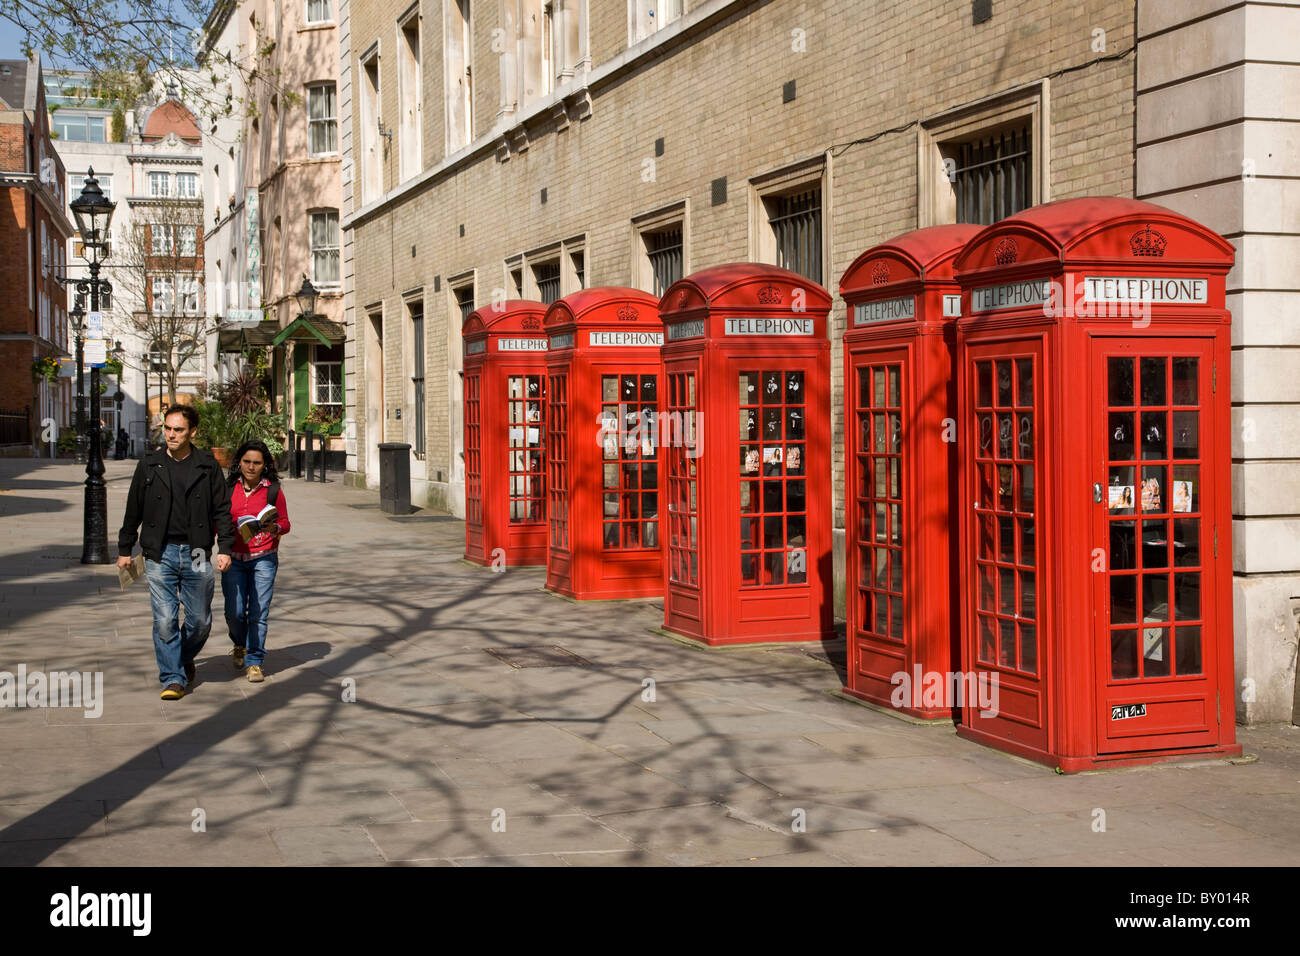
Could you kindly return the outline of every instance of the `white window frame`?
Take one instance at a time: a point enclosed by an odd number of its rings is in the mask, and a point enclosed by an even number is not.
[[[313,0],[305,0],[304,9],[304,23],[308,25],[314,25],[332,23],[334,19],[334,7],[333,0],[323,0],[326,8],[326,15],[321,18],[313,19],[311,13],[312,12]]]
[[[310,365],[311,373],[310,404],[330,408],[337,407],[341,409],[343,405],[345,394],[342,370],[342,360],[336,360],[322,361],[317,359],[318,351],[328,347],[313,343],[313,348]],[[336,401],[320,401],[320,390],[321,386],[336,388],[338,397]],[[336,382],[320,382],[319,371],[327,368],[337,369]]]
[[[173,225],[155,224],[150,224],[151,254],[156,256],[171,255],[175,247]]]
[[[170,196],[171,186],[171,176],[170,172],[164,171],[148,171],[149,195],[156,198],[165,198]],[[160,183],[163,188],[159,191]]]
[[[337,83],[333,80],[310,83],[306,87],[306,102],[308,153],[312,157],[338,156],[338,100]],[[332,93],[333,110],[330,115],[312,118],[313,93],[327,91]],[[313,126],[321,125],[327,130],[332,130],[332,136],[327,136],[326,139],[332,139],[333,148],[317,151],[312,148],[312,136]]]
[[[175,280],[173,276],[167,275],[152,275],[151,282],[152,315],[170,315],[175,313]]]
[[[181,277],[179,284],[180,310],[182,314],[191,315],[199,314],[202,310],[202,285],[198,276]]]
[[[199,189],[198,174],[189,172],[176,172],[174,182],[175,196],[179,198],[198,198],[200,195]],[[182,188],[182,181],[192,185],[192,189],[188,191]]]
[[[197,257],[197,249],[198,227],[194,225],[182,225],[178,227],[178,255],[185,257]]]
[[[381,92],[382,74],[378,47],[377,43],[358,59],[361,94],[360,113],[361,175],[361,205],[366,205],[378,199],[383,190],[383,168],[379,129],[381,121]]]
[[[636,44],[681,18],[684,13],[684,0],[628,0],[628,12],[629,46]]]
[[[336,208],[309,210],[308,217],[309,261],[312,284],[319,288],[327,288],[338,287],[342,278],[325,279],[318,276],[316,265],[318,252],[334,252],[336,275],[341,276],[341,266],[339,238],[339,213]],[[319,248],[314,243],[314,222],[318,216],[324,217],[328,227],[329,217],[333,216],[335,245],[324,245]]]
[[[423,29],[417,3],[411,12],[396,23],[396,53],[398,86],[397,111],[398,182],[404,182],[420,173],[423,167]],[[414,33],[415,47],[413,52],[407,38],[408,33]]]

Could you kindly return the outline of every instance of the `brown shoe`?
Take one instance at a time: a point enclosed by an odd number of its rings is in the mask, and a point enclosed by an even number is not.
[[[254,683],[263,682],[264,678],[263,672],[261,667],[257,665],[250,665],[247,669],[247,680]]]
[[[193,662],[183,665],[188,687],[194,684],[196,673],[196,666]]]
[[[185,694],[185,690],[179,683],[169,683],[162,691],[160,696],[162,700],[177,700],[182,698]]]

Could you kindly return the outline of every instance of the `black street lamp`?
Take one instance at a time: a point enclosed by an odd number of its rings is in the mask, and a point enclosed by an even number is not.
[[[75,412],[74,427],[77,449],[77,461],[84,460],[84,446],[86,442],[84,415],[84,383],[83,372],[84,346],[85,296],[79,293],[75,298],[74,306],[69,315],[73,327],[75,344]]]
[[[317,299],[319,292],[304,273],[302,286],[294,293],[299,305],[300,313],[303,317],[314,316]]]
[[[100,425],[100,370],[96,366],[91,373],[90,447],[86,470],[83,529],[82,564],[102,564],[113,563],[108,554],[106,488],[103,476],[105,471],[102,455],[102,429]],[[101,292],[111,293],[111,284],[99,278],[100,263],[108,254],[106,236],[116,204],[106,198],[94,176],[93,169],[89,169],[81,194],[69,204],[82,240],[84,256],[88,258],[90,277],[88,281],[78,281],[76,288],[78,294],[89,295],[90,311],[99,312]],[[83,335],[78,322],[78,392],[80,396]]]

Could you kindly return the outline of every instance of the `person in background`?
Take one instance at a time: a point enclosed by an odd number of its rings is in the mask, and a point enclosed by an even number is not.
[[[115,441],[114,454],[115,460],[121,460],[126,459],[129,442],[129,436],[127,432],[124,428],[119,427]]]
[[[248,441],[238,448],[227,479],[230,487],[229,508],[230,518],[237,530],[231,564],[221,578],[227,624],[232,645],[231,656],[236,670],[246,670],[249,682],[262,682],[269,614],[278,566],[278,539],[291,530],[287,510],[273,458],[262,441]],[[275,509],[275,516],[261,520],[256,519],[268,506]],[[242,522],[255,532],[246,538],[238,529]]]
[[[163,700],[179,700],[195,679],[195,660],[210,632],[215,577],[209,557],[215,536],[218,549],[216,567],[223,572],[230,564],[230,552],[235,537],[230,513],[228,488],[212,454],[191,444],[199,425],[198,411],[189,405],[169,406],[164,416],[165,449],[152,450],[136,464],[118,540],[118,569],[129,568],[137,536],[144,556],[153,614],[153,637]],[[179,619],[183,604],[184,620]]]

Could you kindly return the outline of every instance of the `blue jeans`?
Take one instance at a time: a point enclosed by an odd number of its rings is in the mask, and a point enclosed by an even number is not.
[[[234,645],[246,648],[245,666],[261,666],[264,660],[269,611],[273,595],[274,582],[278,567],[278,551],[272,551],[247,560],[232,560],[229,569],[222,574],[222,589],[225,602],[225,615],[230,637]]]
[[[147,557],[145,563],[154,620],[153,636],[160,681],[164,686],[173,683],[185,686],[184,666],[192,663],[205,644],[211,630],[211,605],[215,581],[213,565],[203,552],[194,555],[187,543],[165,543],[162,550],[162,560],[157,562]],[[184,610],[183,623],[180,612],[183,604]]]

